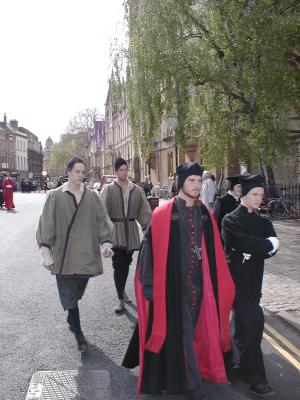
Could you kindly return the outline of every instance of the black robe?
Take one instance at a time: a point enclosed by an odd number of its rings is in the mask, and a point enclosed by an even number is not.
[[[166,280],[166,294],[167,336],[160,352],[156,353],[145,350],[141,385],[140,389],[141,393],[158,394],[165,390],[170,394],[177,394],[184,393],[188,387],[187,382],[186,359],[183,344],[184,327],[183,326],[183,286],[180,245],[180,233],[177,209],[175,203],[172,211],[171,220]],[[208,210],[200,203],[202,215],[202,225],[206,246],[210,270],[209,272],[216,304],[218,312],[219,296],[219,286],[217,276],[216,256],[215,251],[223,251],[219,237],[217,245],[215,245],[215,235],[219,236],[216,227],[214,229]],[[139,347],[138,342],[139,336],[137,327],[133,335],[122,365],[128,368],[133,368],[139,364],[138,349]],[[153,314],[152,301],[150,304],[147,337],[148,339],[152,330],[152,320]],[[234,290],[230,275],[228,272],[228,286],[226,286],[226,291],[225,298],[229,293],[229,298]],[[151,247],[151,227],[150,227],[145,239]],[[223,266],[219,265],[219,268],[227,268],[227,264]],[[222,306],[222,315],[224,315],[224,309]],[[138,272],[139,270],[139,260],[138,262]]]
[[[249,383],[266,383],[266,377],[261,346],[264,324],[264,319],[263,312],[259,304],[261,296],[264,267],[264,260],[272,256],[273,245],[267,238],[276,236],[273,226],[270,220],[263,216],[255,212],[249,213],[246,207],[240,205],[238,208],[224,217],[222,223],[222,235],[224,242],[226,254],[232,276],[236,286],[236,292],[234,304],[235,318],[235,328],[234,341],[239,351],[240,358],[239,363],[241,374]],[[251,255],[249,259],[245,258],[243,253]]]
[[[213,214],[217,222],[220,231],[221,233],[221,228],[222,220],[226,214],[230,213],[231,212],[235,209],[237,208],[240,203],[240,201],[238,200],[233,196],[229,193],[226,193],[226,194],[216,199],[214,206]]]

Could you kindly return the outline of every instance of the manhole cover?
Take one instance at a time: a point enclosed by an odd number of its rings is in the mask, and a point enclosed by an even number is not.
[[[27,395],[25,400],[103,400],[110,399],[110,381],[109,372],[102,370],[66,370],[64,371],[40,371],[33,374],[28,391]]]

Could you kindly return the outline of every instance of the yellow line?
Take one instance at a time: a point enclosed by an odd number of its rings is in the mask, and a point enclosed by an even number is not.
[[[300,371],[300,363],[285,350],[278,344],[275,340],[265,333],[263,335],[264,339],[265,339],[280,353],[297,369]]]
[[[276,338],[297,356],[300,357],[300,350],[283,336],[268,324],[266,322],[265,324],[265,329],[275,336]]]

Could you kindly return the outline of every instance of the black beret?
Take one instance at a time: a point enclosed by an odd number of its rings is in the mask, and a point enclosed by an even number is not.
[[[127,163],[123,158],[119,157],[115,160],[115,161],[114,165],[115,171],[119,171],[117,170],[123,165],[127,165]]]
[[[259,187],[260,187],[264,188],[265,186],[264,178],[259,174],[254,174],[256,175],[245,175],[240,177],[240,182],[242,186],[242,196],[248,195],[247,194],[248,192],[254,188]]]
[[[194,175],[202,176],[203,172],[203,168],[196,162],[189,162],[187,163],[183,163],[178,166],[176,170],[176,172],[178,179],[178,191],[182,188],[185,181],[189,176]]]
[[[229,176],[225,179],[228,180],[230,183],[230,187],[231,191],[233,189],[235,185],[240,184],[240,178],[244,176],[245,175],[239,174],[235,174],[231,176]]]

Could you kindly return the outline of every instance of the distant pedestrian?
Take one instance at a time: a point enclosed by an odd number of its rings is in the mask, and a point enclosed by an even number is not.
[[[3,179],[4,178],[0,177],[0,209],[3,209],[3,190],[2,185]]]
[[[114,254],[112,258],[112,263],[114,270],[114,280],[119,302],[119,303],[114,309],[115,313],[120,313],[126,310],[125,303],[130,301],[126,295],[125,288],[129,271],[129,267],[132,261],[133,252],[140,249],[140,237],[137,223],[138,221],[144,231],[151,220],[151,208],[142,189],[128,179],[128,166],[126,161],[121,158],[117,158],[114,165],[117,178],[114,182],[106,185],[100,194],[103,199],[109,216],[114,224],[114,231],[113,248]]]
[[[240,203],[241,189],[240,178],[241,174],[235,174],[226,178],[229,182],[229,188],[228,192],[224,195],[216,199],[213,210],[213,214],[217,222],[220,231],[221,233],[221,223],[224,216],[234,210]]]
[[[9,211],[15,208],[15,206],[13,200],[13,191],[15,188],[15,183],[13,179],[11,178],[9,173],[7,173],[6,178],[2,181],[2,185],[3,193],[4,204],[7,210]]]
[[[150,196],[152,188],[153,188],[153,184],[152,184],[150,176],[145,176],[144,187],[144,189],[146,197]]]
[[[209,171],[204,171],[203,174],[203,178],[202,176],[203,181],[201,191],[201,200],[209,210],[210,211],[212,212],[216,194],[217,190],[216,184],[215,183],[211,178],[211,172]]]
[[[81,329],[78,304],[84,293],[89,279],[103,273],[102,261],[100,251],[100,243],[102,247],[102,256],[107,257],[112,256],[112,236],[113,226],[106,212],[103,202],[99,197],[96,192],[84,186],[82,182],[85,172],[85,164],[80,158],[76,157],[69,161],[66,170],[69,180],[58,188],[51,191],[47,197],[38,225],[36,235],[37,241],[42,253],[42,259],[41,264],[47,268],[56,278],[60,300],[64,310],[68,311],[67,321],[76,338],[79,352],[87,349],[87,343]]]
[[[264,260],[274,255],[278,248],[279,243],[271,221],[267,218],[257,213],[264,196],[264,185],[263,178],[259,175],[251,175],[240,178],[242,189],[241,205],[222,219],[222,234],[225,246],[225,250],[229,264],[231,273],[236,286],[236,293],[234,302],[235,326],[234,341],[239,353],[239,359],[238,368],[233,370],[243,382],[249,383],[251,392],[261,396],[267,396],[273,393],[267,379],[261,346],[264,326],[264,315],[260,303],[264,270]]]
[[[60,176],[58,181],[56,185],[56,189],[57,188],[63,185],[64,181],[64,176]]]
[[[178,193],[177,185],[177,181],[176,174],[174,174],[174,178],[171,189],[172,195],[172,197],[175,197]]]

